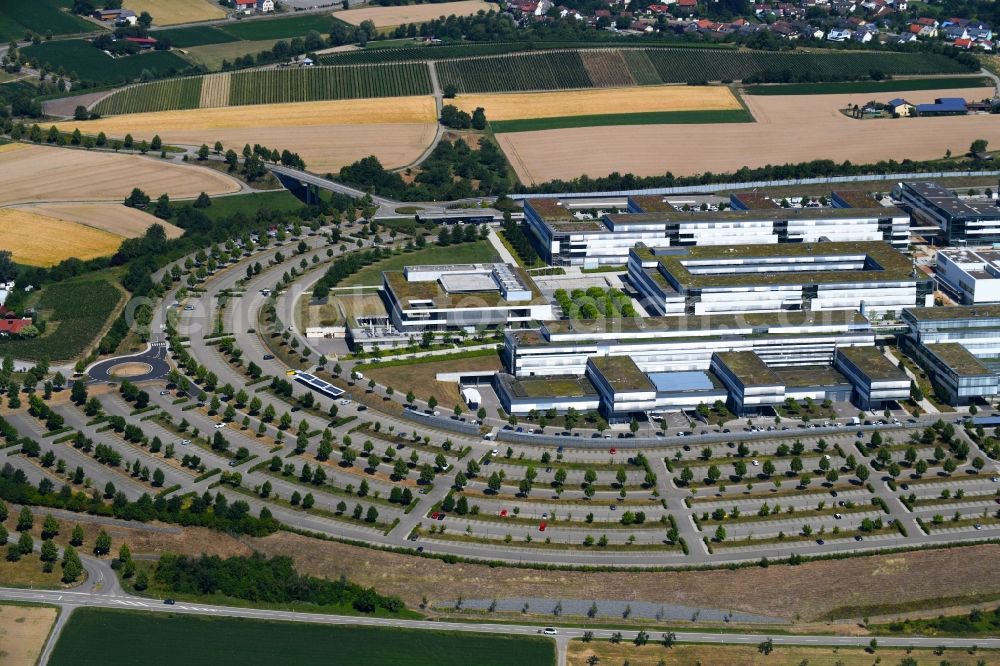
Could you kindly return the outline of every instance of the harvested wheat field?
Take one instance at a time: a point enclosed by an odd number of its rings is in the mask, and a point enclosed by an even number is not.
[[[660,174],[691,175],[705,172],[728,173],[745,166],[751,167],[826,159],[867,163],[887,159],[931,159],[944,156],[946,149],[961,155],[977,137],[1000,143],[1000,124],[993,115],[873,120],[853,120],[840,113],[839,109],[853,103],[863,104],[871,98],[870,94],[812,96],[745,96],[745,100],[756,121],[752,124],[658,125],[563,129],[500,134],[498,140],[522,182],[529,184],[556,179],[571,179],[584,174],[595,178],[617,172],[647,176]],[[938,91],[892,92],[912,103],[930,102],[945,93]],[[980,99],[983,89],[946,90],[947,96]]]
[[[0,213],[0,249],[12,251],[14,262],[36,266],[50,266],[70,257],[75,257],[84,260],[112,254],[117,250],[123,240],[121,236],[72,222],[47,217],[23,209],[1,208]]]
[[[480,11],[496,10],[494,6],[481,0],[459,0],[454,2],[417,4],[397,6],[379,7],[369,7],[336,12],[335,17],[348,23],[355,25],[367,20],[373,21],[377,27],[395,26],[408,23],[417,23],[430,21],[443,16],[471,16]]]
[[[37,663],[49,634],[58,614],[58,610],[53,607],[33,607],[2,604],[0,608],[0,663],[10,666],[33,666]]]
[[[155,223],[163,227],[169,239],[178,238],[183,234],[183,230],[150,214],[134,208],[130,208],[118,203],[77,203],[55,203],[23,205],[16,208],[24,211],[36,213],[48,217],[80,224],[127,238],[133,238],[142,235],[148,227]]]
[[[144,11],[149,13],[153,18],[154,25],[163,26],[225,18],[226,12],[220,5],[212,0],[125,0],[122,6],[133,11],[138,15]]]
[[[489,121],[628,113],[707,110],[737,110],[742,106],[727,86],[652,86],[648,87],[608,88],[552,92],[460,95],[452,103],[471,114],[476,107],[483,107]]]
[[[0,152],[0,173],[4,173],[4,185],[0,190],[0,206],[21,203],[61,201],[121,201],[136,187],[140,187],[154,198],[165,192],[173,198],[193,198],[203,191],[211,195],[238,191],[242,188],[238,181],[222,173],[133,155],[91,152],[43,146],[22,145],[17,149]]]
[[[257,143],[298,152],[313,172],[333,171],[360,158],[375,154],[387,168],[412,163],[432,141],[436,132],[436,115],[433,98],[425,95],[387,99],[345,100],[174,111],[116,116],[88,122],[86,126],[89,133],[103,132],[113,136],[122,136],[126,133],[142,136],[158,133],[165,142],[184,145],[214,144],[217,139],[238,149],[247,143]],[[72,129],[77,123],[63,123],[64,127]]]

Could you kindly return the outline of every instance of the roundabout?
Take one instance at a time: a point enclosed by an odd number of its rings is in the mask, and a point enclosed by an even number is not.
[[[166,344],[162,342],[154,342],[149,344],[147,350],[140,354],[117,357],[98,362],[89,368],[87,373],[89,382],[94,383],[127,380],[134,382],[150,381],[163,378],[169,371],[169,366],[166,361]]]

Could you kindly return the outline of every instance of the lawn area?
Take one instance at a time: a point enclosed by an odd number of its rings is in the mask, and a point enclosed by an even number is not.
[[[470,358],[448,359],[447,356],[425,362],[381,368],[370,367],[364,371],[366,375],[372,378],[379,384],[392,387],[396,392],[404,395],[411,390],[418,399],[426,400],[434,395],[444,410],[451,410],[455,405],[460,403],[458,384],[451,382],[439,382],[435,380],[437,373],[446,372],[492,370],[497,372],[501,367],[499,356],[495,354]]]
[[[761,664],[784,666],[807,664],[811,666],[870,666],[874,663],[898,664],[908,656],[916,660],[916,664],[929,664],[946,663],[952,666],[973,666],[979,663],[992,665],[1000,663],[1000,655],[995,651],[980,650],[974,656],[963,650],[947,650],[940,657],[930,649],[915,649],[910,652],[902,648],[878,648],[873,655],[860,648],[776,646],[770,656],[760,653],[757,646],[676,644],[670,649],[652,641],[644,647],[638,647],[627,641],[619,644],[602,641],[583,642],[575,639],[569,643],[567,662],[569,666],[586,666],[591,655],[597,655],[600,664],[618,664],[627,663],[631,666],[653,666],[662,663],[672,666],[684,664],[700,664],[704,666],[747,666]],[[657,640],[661,637],[655,634],[652,640]]]
[[[229,196],[213,197],[211,206],[200,210],[213,220],[220,219],[241,212],[249,218],[253,218],[259,210],[268,209],[281,212],[299,210],[304,204],[288,191],[284,190],[279,190],[271,192],[259,192]]]
[[[474,242],[442,247],[433,243],[424,249],[397,254],[368,266],[339,283],[337,287],[358,286],[380,286],[382,282],[382,271],[401,271],[406,265],[464,263],[479,263],[492,261],[496,253],[489,241],[479,240]]]
[[[284,664],[332,664],[464,666],[473,654],[477,666],[497,666],[509,664],[539,665],[554,664],[555,652],[553,642],[544,639],[381,628],[370,628],[272,622],[217,617],[213,618],[82,608],[74,612],[62,633],[49,662],[52,666],[115,666],[136,664],[136,645],[142,645],[142,664],[177,664],[219,666],[242,666]],[[102,641],[100,649],[94,649],[97,636],[127,636],[128,640]]]
[[[939,77],[937,78],[897,79],[879,82],[871,81],[786,84],[751,86],[745,89],[745,94],[758,95],[796,95],[829,94],[872,93],[904,91],[956,89],[993,86],[992,82],[986,77]]]
[[[61,583],[62,569],[57,563],[52,572],[46,574],[43,570],[43,565],[38,553],[34,552],[21,558],[18,562],[11,562],[4,558],[0,563],[0,580],[4,586],[56,589],[66,587]],[[5,663],[0,656],[0,664]],[[36,539],[36,544],[41,542]]]
[[[28,2],[21,0],[0,0],[0,42],[5,44],[14,39],[23,39],[26,31],[30,31],[43,35],[50,32],[54,35],[60,35],[99,31],[99,27],[65,10],[72,4],[71,0],[32,0]]]
[[[490,125],[494,132],[502,133],[599,126],[638,125],[746,123],[754,122],[752,115],[744,109],[731,110],[670,111],[572,116],[510,120],[491,122]]]
[[[74,73],[84,81],[100,84],[107,83],[130,82],[138,78],[143,70],[149,70],[161,77],[184,70],[191,65],[182,58],[171,51],[154,51],[123,57],[113,58],[84,40],[65,40],[47,42],[22,48],[21,52],[34,64],[45,67],[51,71],[55,71],[62,67],[67,73]]]
[[[59,612],[57,608],[49,606],[8,603],[2,603],[0,607],[0,663],[12,666],[30,666],[37,663],[49,634]]]
[[[72,360],[83,354],[99,334],[123,296],[122,292],[110,282],[107,275],[96,274],[84,276],[45,286],[29,303],[39,311],[47,324],[46,332],[36,338],[24,340],[0,340],[0,355],[11,354],[17,359],[36,360],[46,358],[51,361]]]
[[[238,39],[247,40],[274,40],[305,36],[310,30],[314,30],[323,35],[329,34],[331,26],[339,21],[329,14],[318,13],[299,16],[295,16],[242,21],[235,24],[228,24],[220,29]]]
[[[270,50],[273,46],[276,40],[267,40],[247,41],[237,40],[189,47],[184,49],[190,59],[199,64],[203,65],[211,71],[221,70],[223,61],[227,60],[231,62],[237,58],[248,54],[255,55],[261,51]]]

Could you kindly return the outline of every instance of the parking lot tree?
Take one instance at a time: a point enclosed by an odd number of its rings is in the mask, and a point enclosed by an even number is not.
[[[365,522],[370,523],[375,523],[378,519],[378,511],[374,506],[370,506],[367,511],[365,517]]]
[[[831,468],[826,474],[826,481],[832,485],[839,479],[839,474],[837,470]]]
[[[585,469],[584,480],[587,486],[592,486],[596,482],[597,478],[596,472],[592,469]]]
[[[26,531],[32,528],[34,519],[32,511],[27,506],[23,506],[19,513],[16,526],[16,530],[20,532]]]
[[[434,469],[430,464],[425,463],[421,468],[420,473],[420,479],[423,483],[428,484],[433,482],[435,474]]]
[[[737,480],[741,480],[746,474],[747,466],[745,462],[741,460],[737,460],[733,465],[734,469],[734,475]]]
[[[58,521],[51,514],[47,514],[44,520],[41,534],[43,539],[50,539],[58,534],[60,527]]]
[[[85,384],[80,379],[73,382],[71,390],[71,400],[77,405],[82,405],[86,403],[88,395],[87,394],[87,390]]]
[[[741,457],[745,457],[749,455],[749,448],[745,442],[740,442],[737,449],[737,455]]]
[[[477,476],[481,468],[478,462],[474,459],[470,459],[467,464],[466,472],[469,477],[473,477]]]
[[[623,487],[627,479],[627,475],[624,468],[619,468],[616,473],[616,480],[619,487]]]
[[[774,474],[776,470],[775,466],[771,460],[767,459],[763,464],[762,469],[764,476],[769,478]]]
[[[428,400],[428,405],[431,410],[434,410],[438,404],[436,397],[432,395]]]
[[[315,498],[311,493],[307,493],[302,500],[302,506],[304,510],[308,510],[312,508],[315,504]]]
[[[715,531],[714,535],[714,539],[718,542],[723,542],[726,537],[726,532],[725,528],[720,524]]]
[[[22,532],[18,541],[18,547],[22,555],[28,555],[33,551],[34,543],[32,536],[29,532]]]
[[[67,583],[72,583],[79,579],[83,572],[83,567],[75,548],[70,544],[64,551],[62,561],[62,565],[63,573],[62,580]]]
[[[710,465],[707,471],[707,477],[711,483],[716,483],[721,476],[721,472],[716,465]]]
[[[99,556],[104,555],[110,552],[112,544],[112,540],[110,536],[103,528],[96,537],[94,549],[94,554]]]
[[[810,474],[803,474],[800,478],[800,484],[803,488],[808,487],[811,482],[812,478]]]
[[[954,472],[957,468],[957,463],[954,458],[949,458],[944,462],[943,467],[944,471],[950,474]]]
[[[70,538],[70,544],[77,547],[82,545],[85,537],[84,532],[81,526],[79,524],[75,525]]]
[[[639,428],[639,424],[637,420],[633,418],[630,423],[629,427],[630,431],[633,435],[638,432]]]
[[[500,477],[497,472],[493,472],[490,476],[487,482],[487,486],[492,492],[496,493],[500,490],[502,482]]]
[[[694,478],[694,474],[690,467],[684,467],[681,471],[680,475],[680,479],[684,485],[688,485]]]

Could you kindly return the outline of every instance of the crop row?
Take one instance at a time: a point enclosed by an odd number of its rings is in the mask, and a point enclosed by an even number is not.
[[[94,107],[95,111],[103,115],[109,115],[199,108],[203,77],[166,80],[132,86],[120,90],[104,98]]]
[[[401,64],[354,67],[284,69],[234,73],[231,81],[229,101],[231,105],[276,103],[429,94],[431,90],[428,68],[421,64]]]
[[[866,78],[878,72],[884,75],[915,75],[962,72],[962,64],[944,56],[929,54],[843,53],[822,54],[715,50],[711,49],[660,49],[607,50],[599,52],[577,51],[537,52],[488,56],[435,62],[442,85],[455,85],[460,92],[492,92],[596,87],[615,82],[635,81],[645,85],[707,81],[765,80],[772,81],[831,80]],[[585,67],[584,53],[591,67]]]

